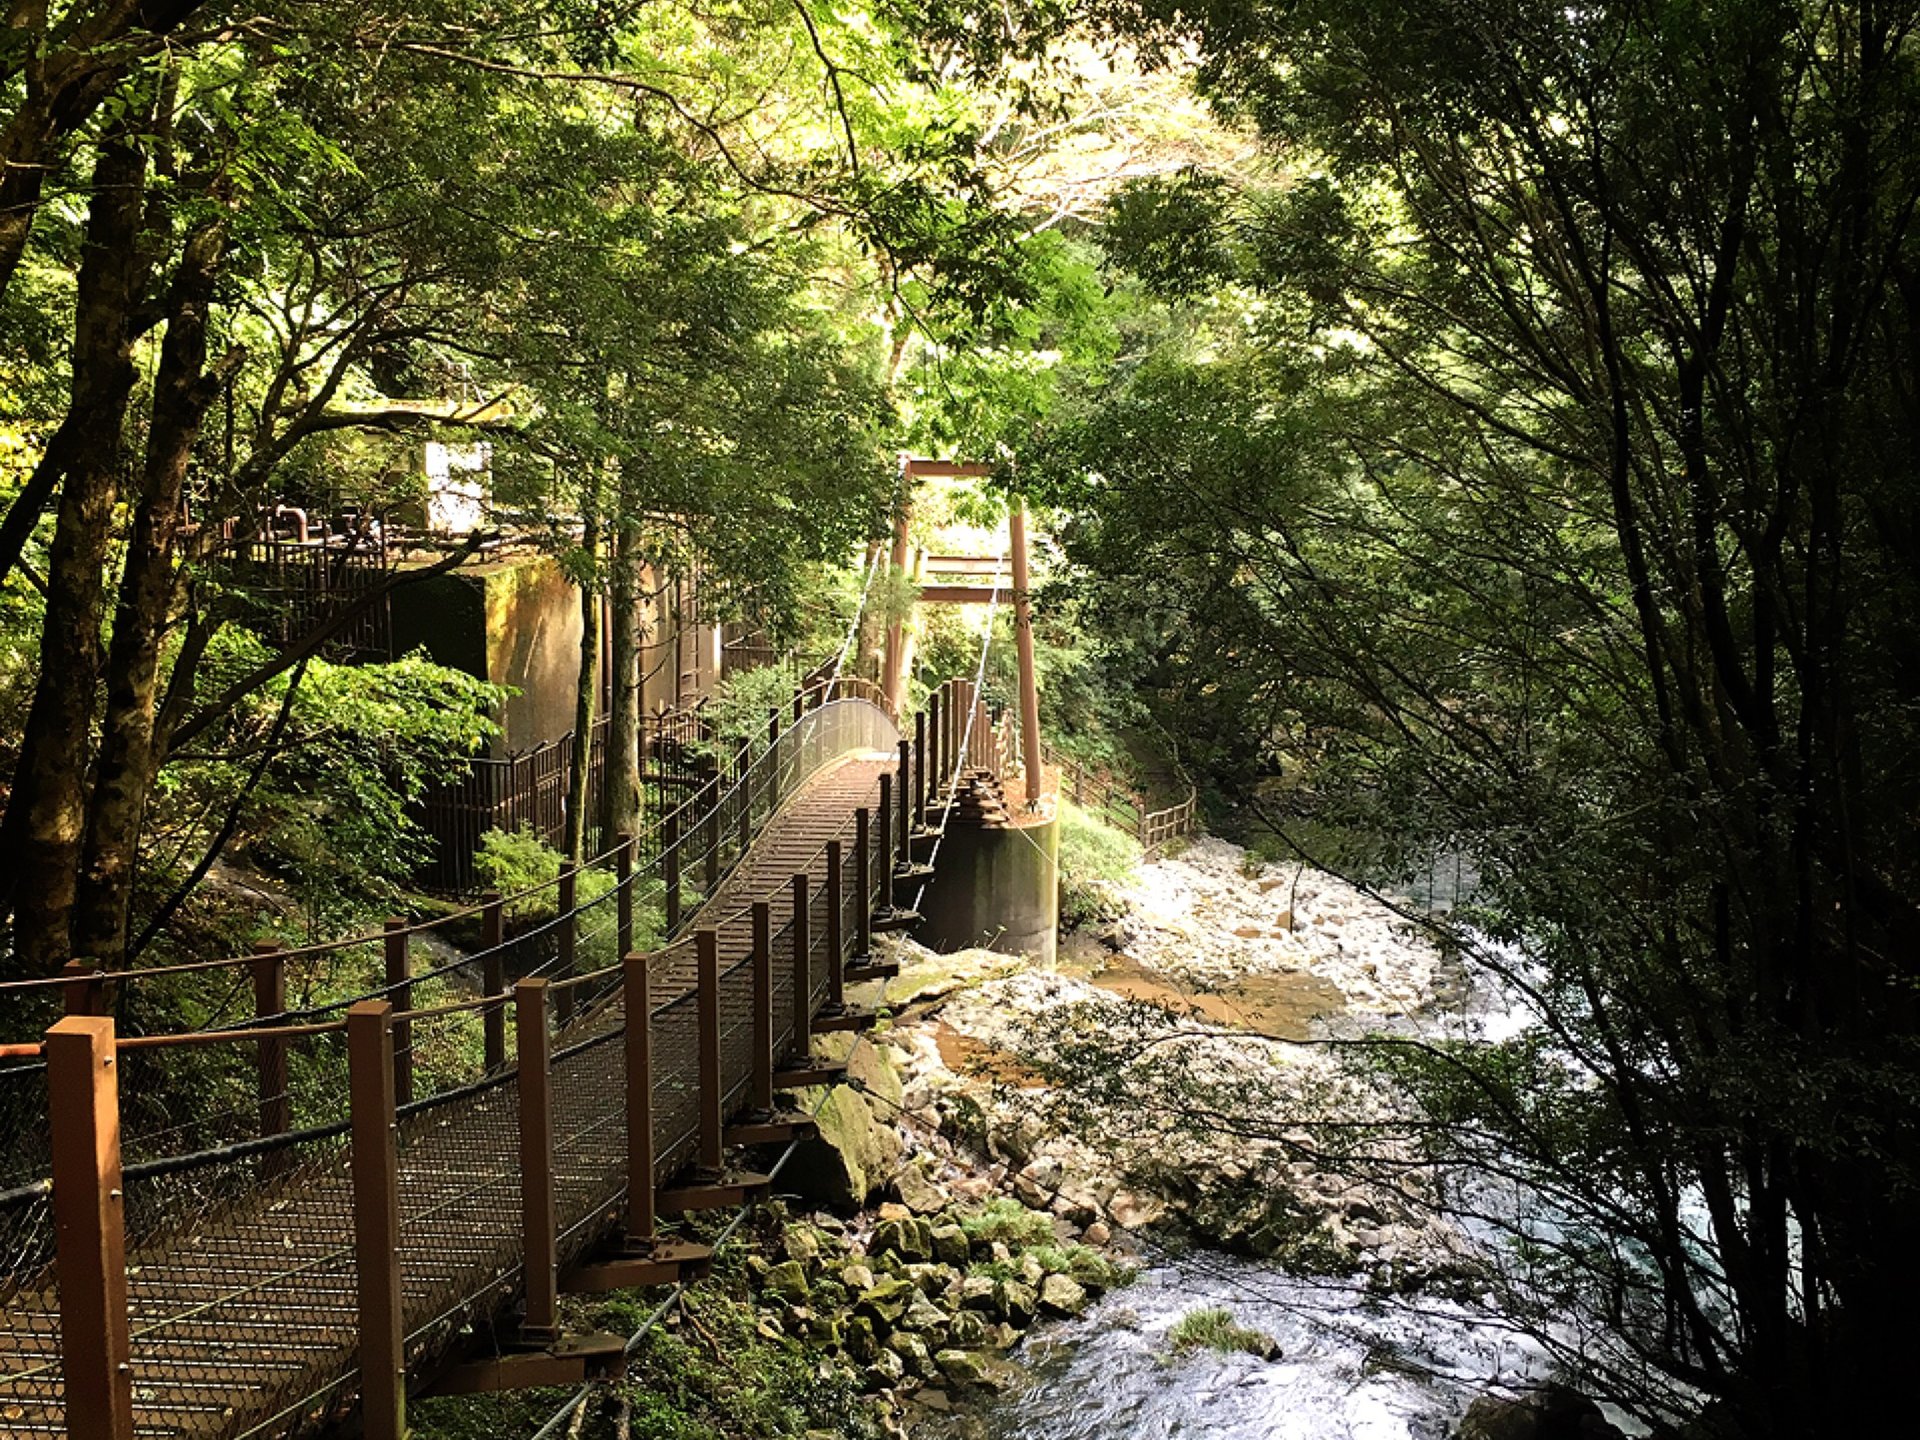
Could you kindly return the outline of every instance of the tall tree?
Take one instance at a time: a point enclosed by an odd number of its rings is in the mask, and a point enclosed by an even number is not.
[[[1123,6],[1146,35],[1191,24],[1207,92],[1283,146],[1296,178],[1275,194],[1162,185],[1117,215],[1111,241],[1170,289],[1238,284],[1052,436],[1061,496],[1084,508],[1079,552],[1117,624],[1146,611],[1168,616],[1147,663],[1171,709],[1219,701],[1246,744],[1227,779],[1282,768],[1295,809],[1369,830],[1387,863],[1464,847],[1482,877],[1473,927],[1452,938],[1537,1010],[1539,1026],[1507,1046],[1405,1047],[1390,1064],[1429,1122],[1399,1138],[1532,1186],[1530,1214],[1455,1201],[1517,1240],[1509,1305],[1561,1338],[1588,1382],[1659,1426],[1695,1412],[1710,1433],[1801,1437],[1866,1429],[1897,1407],[1903,1315],[1920,1272],[1920,1014],[1915,1013],[1914,674],[1915,275],[1920,168],[1905,137],[1920,117],[1912,5],[1729,0],[1567,6],[1521,0],[1352,4]]]

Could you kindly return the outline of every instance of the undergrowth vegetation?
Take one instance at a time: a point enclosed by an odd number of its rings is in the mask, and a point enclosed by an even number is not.
[[[1061,891],[1060,922],[1063,929],[1070,929],[1118,917],[1125,909],[1124,891],[1135,879],[1142,854],[1138,841],[1064,798],[1059,801],[1060,829],[1059,867]]]
[[[1264,1333],[1241,1325],[1226,1307],[1209,1307],[1187,1312],[1168,1332],[1168,1341],[1176,1356],[1202,1349],[1228,1354],[1239,1352],[1265,1357],[1271,1355],[1276,1349],[1274,1341]]]

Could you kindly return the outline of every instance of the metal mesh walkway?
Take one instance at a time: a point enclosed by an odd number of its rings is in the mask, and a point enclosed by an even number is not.
[[[335,1094],[334,1118],[264,1144],[129,1166],[123,1190],[134,1434],[157,1437],[233,1437],[286,1432],[343,1413],[361,1387],[354,1179],[345,1094]],[[871,892],[859,895],[848,877],[829,895],[822,861],[830,840],[852,853],[861,808],[873,809],[896,761],[884,751],[851,748],[830,757],[774,812],[674,941],[648,957],[655,1185],[664,1184],[690,1163],[701,1133],[698,929],[717,936],[722,1113],[745,1109],[753,1071],[756,1016],[754,902],[767,904],[770,933],[774,1051],[793,1051],[796,987],[804,983],[806,1015],[826,1006]],[[519,1078],[511,1066],[396,1111],[402,1328],[409,1375],[428,1372],[467,1323],[503,1313],[522,1291]],[[570,1015],[552,1034],[553,1190],[561,1264],[581,1258],[620,1227],[628,1181],[625,1008],[618,964],[570,983]],[[53,1265],[45,1196],[17,1190],[0,1297],[0,1434],[68,1434],[57,1267]],[[795,955],[796,875],[806,874],[805,962]],[[865,875],[889,863],[886,834],[871,835]],[[314,1047],[344,1043],[334,1029],[315,1025]],[[435,1017],[412,1011],[416,1044]],[[829,954],[827,908],[839,943]]]

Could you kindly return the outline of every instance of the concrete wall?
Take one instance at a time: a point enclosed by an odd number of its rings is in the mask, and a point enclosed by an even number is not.
[[[958,824],[949,826],[936,860],[936,870],[919,905],[924,918],[913,937],[937,951],[950,952],[977,946],[1051,962],[1057,948],[1059,823],[1056,818],[1005,830]]]
[[[395,596],[392,622],[396,655],[424,646],[432,660],[494,683],[514,686],[522,692],[508,702],[499,718],[503,732],[492,745],[495,755],[524,750],[566,734],[572,728],[575,684],[578,676],[581,620],[578,592],[550,557],[534,555],[487,562],[407,586]]]
[[[551,558],[542,557],[484,573],[489,679],[522,692],[508,702],[501,718],[503,732],[496,744],[496,753],[524,750],[569,733],[573,728],[582,625],[580,593]]]
[[[523,751],[572,731],[581,629],[580,594],[551,557],[531,553],[485,562],[414,584],[397,593],[392,609],[396,655],[424,646],[434,661],[521,691],[505,705],[493,754]],[[642,600],[642,708],[649,711],[692,702],[691,679],[696,673],[702,693],[719,684],[721,630],[709,624],[677,631],[670,585],[657,601]],[[659,585],[650,566],[640,577],[643,596]],[[603,633],[602,674],[608,661]]]

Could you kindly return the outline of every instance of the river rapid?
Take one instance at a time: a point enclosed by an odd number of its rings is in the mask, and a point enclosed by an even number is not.
[[[937,1394],[911,1408],[913,1440],[1270,1440],[1445,1440],[1471,1401],[1491,1388],[1526,1388],[1549,1370],[1538,1344],[1438,1298],[1380,1294],[1364,1280],[1289,1274],[1278,1265],[1208,1249],[1158,1250],[1143,1234],[1138,1277],[1079,1316],[1034,1330],[1009,1357],[1016,1365],[998,1393]],[[1295,871],[1282,886],[1216,840],[1185,860],[1148,867],[1123,935],[1126,954],[1109,959],[1093,983],[1154,1002],[1154,986],[1177,985],[1188,1008],[1215,1024],[1282,1033],[1358,1025],[1497,1034],[1515,1022],[1484,997],[1451,992],[1431,950],[1331,878]],[[1273,1341],[1277,1355],[1177,1348],[1169,1332],[1194,1311],[1215,1308]],[[1275,1009],[1247,1017],[1204,1010],[1204,1003],[1248,1005],[1261,984],[1291,986],[1318,1006],[1323,989],[1335,998],[1311,1020]],[[989,1046],[1005,1042],[990,1025],[972,1027]],[[969,1004],[961,999],[946,1013],[964,1027]]]
[[[1538,1347],[1508,1332],[1478,1326],[1446,1302],[1374,1298],[1355,1283],[1292,1277],[1265,1265],[1209,1251],[1147,1257],[1134,1284],[1113,1292],[1081,1317],[1034,1332],[1013,1356],[1021,1367],[1007,1390],[966,1402],[949,1413],[926,1412],[910,1429],[916,1440],[1311,1440],[1443,1440],[1471,1399],[1493,1383],[1523,1384],[1545,1373]],[[1238,1323],[1269,1336],[1279,1346],[1279,1358],[1198,1349],[1177,1353],[1168,1333],[1188,1313],[1214,1306],[1228,1309]]]

